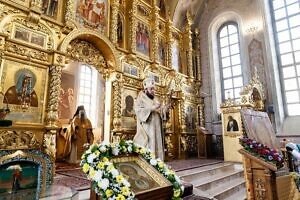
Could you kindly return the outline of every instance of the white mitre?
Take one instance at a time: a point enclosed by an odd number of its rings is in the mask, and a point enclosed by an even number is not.
[[[144,79],[143,83],[144,89],[148,88],[155,87],[155,81],[151,78],[148,78]]]

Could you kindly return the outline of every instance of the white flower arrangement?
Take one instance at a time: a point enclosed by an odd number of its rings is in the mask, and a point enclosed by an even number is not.
[[[109,160],[114,156],[116,156],[124,154],[135,153],[140,155],[149,163],[168,179],[172,183],[173,187],[173,195],[172,199],[177,200],[182,198],[180,198],[183,193],[183,187],[178,176],[176,176],[174,171],[160,159],[156,159],[153,153],[148,149],[146,149],[137,144],[136,144],[131,141],[122,141],[118,143],[107,143],[95,144],[91,145],[87,151],[82,155],[82,159],[80,164],[83,171],[92,182],[92,187],[97,194],[100,195],[103,200],[122,200],[129,199],[127,200],[135,199],[135,195],[130,188],[130,184],[116,168],[114,164]]]

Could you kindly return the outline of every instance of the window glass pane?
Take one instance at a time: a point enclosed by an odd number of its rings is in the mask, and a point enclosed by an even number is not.
[[[84,87],[84,82],[82,81],[80,81],[80,87]]]
[[[285,78],[289,78],[297,76],[296,75],[294,66],[290,66],[292,67],[287,67],[283,68],[283,77]]]
[[[232,25],[228,25],[228,28],[229,34],[237,33],[237,30],[236,26]]]
[[[280,18],[286,17],[286,13],[285,8],[280,8],[282,9],[279,9],[274,12],[275,16],[275,20],[282,19]]]
[[[300,38],[300,27],[294,27],[296,28],[292,28],[291,31],[291,35],[292,39]]]
[[[230,57],[225,57],[227,58],[223,58],[222,61],[222,67],[226,67],[230,66]]]
[[[277,9],[284,6],[284,0],[273,0],[273,5],[274,9]]]
[[[240,97],[240,92],[241,88],[235,88],[234,91],[234,97],[236,98]]]
[[[82,102],[83,102],[84,96],[82,95],[79,96],[79,101]]]
[[[229,56],[229,48],[227,47],[223,48],[221,50],[221,55],[222,57],[226,57]]]
[[[91,74],[91,68],[87,66],[86,69],[86,74]]]
[[[238,77],[233,79],[234,85],[234,87],[239,87],[243,86],[243,81],[242,77]]]
[[[224,80],[224,89],[226,89],[233,88],[232,79],[226,79],[228,80]]]
[[[225,26],[225,28],[224,26],[220,32],[220,37],[223,37],[228,35],[227,26]]]
[[[90,102],[90,96],[84,96],[84,102]]]
[[[240,54],[238,54],[231,57],[231,64],[234,65],[240,64]]]
[[[84,81],[85,83],[85,87],[90,87],[91,86],[91,82],[88,80]]]
[[[293,63],[293,56],[290,52],[289,54],[282,55],[281,57],[281,61],[282,65],[288,65]]]
[[[299,92],[297,91],[289,91],[291,92],[286,92],[286,99],[287,103],[298,103],[299,101]]]
[[[229,67],[224,69],[223,70],[223,78],[227,78],[232,76],[231,71],[231,67]]]
[[[229,38],[229,43],[232,44],[238,43],[238,35],[236,34],[232,34],[234,35],[230,35]]]
[[[300,24],[300,15],[297,15],[289,18],[290,27],[292,27],[299,26]]]
[[[298,3],[294,3],[296,4],[289,5],[287,8],[288,15],[292,15],[298,13],[300,8],[299,9],[299,4]]]
[[[221,47],[228,46],[229,42],[228,43],[228,38],[226,37],[221,39],[220,40],[220,45]]]
[[[288,110],[288,114],[291,116],[300,115],[300,104],[288,104],[287,106]]]
[[[279,32],[278,35],[278,42],[281,42],[290,40],[290,38],[289,31],[287,30],[285,31]]]
[[[298,1],[299,0],[286,0],[286,5],[288,5]]]
[[[239,44],[234,44],[236,45],[231,45],[230,48],[230,53],[231,55],[239,53]]]
[[[283,54],[283,53],[287,53],[292,51],[291,44],[290,42],[285,42],[280,44],[279,45],[280,53]]]
[[[232,98],[233,98],[233,90],[231,89],[229,90],[225,90],[225,99]]]
[[[237,76],[242,74],[241,67],[240,65],[236,65],[238,66],[233,66],[232,68],[233,76]]]
[[[295,55],[295,62],[298,62],[296,63],[300,62],[300,51],[298,51],[294,53]]]
[[[293,90],[297,89],[297,79],[295,78],[291,78],[293,79],[288,79],[284,80],[285,90]]]
[[[288,28],[287,20],[286,19],[276,22],[276,27],[278,32],[282,30],[284,30]]]
[[[296,50],[300,50],[300,39],[295,39],[297,40],[293,40],[293,49]]]
[[[299,77],[300,75],[300,65],[298,65],[296,66],[297,74]]]

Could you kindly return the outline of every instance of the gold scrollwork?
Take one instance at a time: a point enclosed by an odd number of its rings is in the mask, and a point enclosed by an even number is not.
[[[30,131],[21,131],[1,130],[0,133],[0,149],[28,149],[39,148],[40,146],[40,144],[35,135],[36,134]]]

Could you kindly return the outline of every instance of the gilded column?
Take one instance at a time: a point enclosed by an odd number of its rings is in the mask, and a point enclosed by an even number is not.
[[[121,75],[119,74],[116,75],[116,80],[112,83],[113,89],[113,127],[114,131],[118,131],[120,129],[121,125],[121,96],[122,92],[121,89],[123,88],[122,84]]]
[[[132,3],[132,7],[130,11],[129,12],[129,25],[130,29],[129,34],[129,40],[130,44],[129,44],[131,52],[136,52],[136,34],[137,22],[136,18],[137,12],[137,0],[133,0]]]
[[[195,44],[196,50],[196,62],[197,72],[196,76],[198,77],[196,77],[199,82],[200,80],[200,83],[202,86],[201,81],[202,81],[201,78],[202,80],[201,73],[201,66],[200,57],[201,59],[200,55],[201,51],[200,53],[200,36],[199,31],[196,27],[195,32],[195,42],[196,46]]]
[[[173,41],[172,36],[172,23],[169,19],[166,24],[167,39],[166,40],[166,49],[167,53],[166,64],[167,67],[172,68],[172,45]]]
[[[185,37],[187,44],[186,48],[187,54],[186,53],[187,65],[187,74],[189,77],[193,77],[193,69],[192,54],[193,50],[192,49],[192,30],[191,32],[192,20],[191,16],[188,11],[186,14],[187,19],[187,23],[185,29]]]
[[[118,17],[119,5],[119,1],[117,0],[112,0],[111,3],[111,14],[110,31],[110,40],[111,40],[113,44],[117,45],[117,29]]]
[[[74,21],[75,19],[75,1],[71,0],[67,0],[67,4],[65,18],[66,23],[67,25],[70,21]]]
[[[156,63],[160,62],[158,60],[158,39],[159,15],[159,8],[157,6],[153,6],[155,7],[152,10],[152,34],[151,38],[152,44],[151,46],[152,50],[151,60]],[[154,5],[156,5],[156,4],[155,0],[153,1]]]

